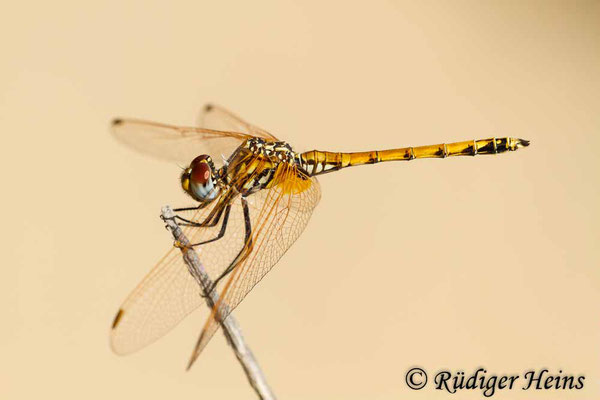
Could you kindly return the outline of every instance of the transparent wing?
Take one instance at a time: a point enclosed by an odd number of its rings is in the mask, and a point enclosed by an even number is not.
[[[110,341],[113,351],[118,354],[127,354],[138,350],[153,342],[168,332],[186,316],[200,306],[205,301],[200,297],[201,292],[197,282],[189,273],[178,248],[172,247],[167,253],[138,285],[122,304],[114,320],[110,336]],[[196,212],[198,218],[204,218],[212,209],[207,208]],[[214,233],[215,228],[205,228],[207,234]],[[209,314],[207,307],[205,313]]]
[[[232,310],[280,258],[301,233],[320,197],[319,185],[315,178],[300,179],[290,170],[278,170],[273,181],[280,183],[248,197],[248,201],[254,246],[244,259],[216,288],[224,295],[230,293],[226,302]],[[140,349],[160,338],[174,327],[185,317],[205,302],[201,295],[201,290],[194,278],[190,275],[179,250],[173,247],[160,261],[125,300],[115,318],[111,332],[111,347],[117,354],[128,354]],[[223,204],[230,204],[230,210],[225,233],[222,239],[196,247],[200,260],[213,281],[226,270],[244,247],[246,227],[241,199],[230,191],[222,194]],[[223,215],[218,223],[211,227],[184,227],[184,233],[192,243],[199,243],[216,237],[224,220]],[[185,218],[198,222],[204,221],[211,213],[215,213],[221,202],[216,200],[211,207],[180,214]],[[201,307],[206,316],[211,316],[208,307]],[[230,284],[232,277],[236,277],[235,285]],[[248,272],[239,273],[241,267]],[[210,326],[211,336],[215,333]]]
[[[285,164],[280,164],[275,174],[271,187],[260,191],[248,197],[250,204],[250,218],[252,226],[252,246],[228,277],[227,281],[220,290],[219,301],[213,309],[205,325],[194,350],[188,367],[192,365],[219,327],[219,321],[231,312],[245,297],[251,290],[270,270],[296,240],[305,228],[312,213],[320,198],[320,188],[316,178],[303,177],[296,167]]]
[[[233,113],[222,107],[214,104],[207,104],[200,113],[198,119],[198,126],[205,128],[223,131],[232,131],[239,132],[262,138],[268,141],[280,141],[277,138],[268,132],[245,121]]]
[[[231,131],[223,131],[194,127],[182,127],[135,119],[115,119],[112,124],[112,133],[119,141],[139,152],[169,161],[188,163],[197,156],[203,154],[211,155],[217,163],[221,160],[221,155],[229,156],[242,142],[253,136],[249,134]]]

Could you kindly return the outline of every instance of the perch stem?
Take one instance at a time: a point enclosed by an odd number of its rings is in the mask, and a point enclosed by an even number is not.
[[[239,324],[231,314],[228,315],[223,319],[217,315],[218,320],[228,343],[232,348],[245,373],[250,384],[258,396],[262,400],[275,400],[276,398],[272,392],[260,367],[250,348],[244,339]],[[181,249],[182,255],[190,273],[198,283],[201,288],[208,307],[212,309],[219,299],[217,292],[214,290],[206,296],[208,288],[212,287],[212,281],[201,262],[197,254],[191,246],[189,241],[182,230],[172,217],[176,216],[170,206],[166,206],[162,208],[161,216],[167,227],[171,232],[175,240],[182,244]]]

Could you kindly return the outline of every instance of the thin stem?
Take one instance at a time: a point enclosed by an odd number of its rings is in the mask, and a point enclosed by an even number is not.
[[[275,400],[276,398],[272,392],[261,369],[252,352],[243,337],[240,326],[231,313],[223,320],[217,316],[227,341],[232,348],[245,373],[250,384],[253,388],[260,399],[265,400]],[[203,266],[197,254],[191,246],[189,241],[173,217],[176,216],[170,206],[166,206],[162,208],[161,216],[167,227],[171,232],[175,240],[179,242],[182,246],[180,247],[185,262],[191,275],[195,278],[201,288],[206,300],[208,307],[212,310],[219,298],[217,292],[214,290],[206,296],[207,288],[211,288],[213,283]]]

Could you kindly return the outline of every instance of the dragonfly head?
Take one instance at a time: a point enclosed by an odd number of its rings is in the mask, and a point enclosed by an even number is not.
[[[181,184],[184,191],[197,201],[204,203],[209,203],[217,197],[219,191],[219,187],[217,183],[216,176],[215,167],[210,156],[206,155],[200,155],[191,162],[189,167],[184,170],[181,176]]]

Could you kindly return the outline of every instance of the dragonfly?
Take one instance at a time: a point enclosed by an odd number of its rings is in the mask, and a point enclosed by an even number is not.
[[[197,126],[187,127],[134,119],[113,119],[111,131],[119,141],[139,152],[172,162],[185,163],[179,179],[182,189],[194,202],[194,206],[175,209],[175,217],[194,248],[212,281],[219,300],[212,308],[202,307],[208,314],[188,364],[189,369],[220,326],[219,320],[225,318],[272,268],[302,233],[321,197],[321,191],[317,176],[350,167],[392,161],[408,161],[416,159],[497,154],[516,150],[529,145],[527,140],[509,137],[471,140],[452,143],[357,152],[333,152],[316,150],[297,152],[287,143],[280,140],[267,131],[249,123],[222,107],[209,104],[203,108]],[[176,243],[123,302],[114,319],[110,335],[111,348],[118,354],[132,353],[159,339],[204,302],[205,292],[187,270]]]

